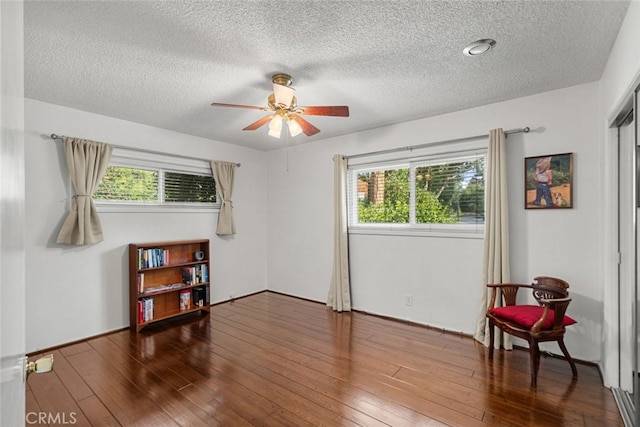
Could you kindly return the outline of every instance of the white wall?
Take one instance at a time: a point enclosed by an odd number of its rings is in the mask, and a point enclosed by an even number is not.
[[[600,81],[600,137],[603,142],[600,146],[602,174],[605,180],[603,211],[603,240],[601,260],[603,273],[604,329],[602,344],[603,351],[602,364],[604,383],[608,386],[619,387],[618,344],[618,290],[617,235],[618,231],[617,216],[617,138],[615,130],[609,129],[609,124],[624,103],[628,100],[636,86],[640,84],[640,56],[637,52],[637,46],[640,41],[640,2],[632,0]]]
[[[637,46],[640,39],[640,1],[631,1],[626,15],[608,60],[600,81],[601,89],[601,104],[605,119],[613,113],[623,98],[627,96],[637,83],[636,79],[640,76],[640,57],[637,53]]]
[[[97,115],[27,99],[25,105],[26,204],[26,230],[27,332],[27,352],[61,344],[128,326],[127,244],[131,242],[147,242],[196,238],[210,238],[211,244],[212,303],[262,290],[266,288],[266,161],[264,152]],[[68,210],[70,197],[74,194],[70,187],[61,143],[47,137],[52,133],[84,138],[115,144],[209,159],[239,162],[243,165],[237,169],[233,201],[238,234],[232,238],[220,238],[215,235],[216,213],[100,213],[105,240],[95,245],[79,247],[56,244],[56,237]]]
[[[581,360],[599,361],[602,324],[602,276],[598,259],[601,242],[599,158],[598,83],[592,83],[556,91],[303,145],[268,153],[268,289],[320,301],[326,301],[331,272],[332,246],[332,156],[339,153],[346,155],[484,134],[492,128],[501,127],[506,130],[528,126],[535,131],[526,135],[513,135],[508,138],[507,151],[510,168],[511,261],[512,281],[529,283],[535,275],[552,275],[566,279],[571,285],[573,300],[568,313],[580,322],[567,332],[566,343],[572,354]],[[472,334],[479,306],[482,247],[482,239],[356,235],[350,235],[353,307],[357,309]],[[524,157],[574,152],[574,210],[523,210]],[[414,294],[414,306],[405,307],[402,295]],[[559,353],[556,345],[549,345],[548,350]]]

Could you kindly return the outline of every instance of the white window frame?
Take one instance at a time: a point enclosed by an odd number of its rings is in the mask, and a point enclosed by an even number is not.
[[[348,233],[354,234],[396,235],[413,236],[447,237],[480,239],[484,237],[484,222],[480,224],[440,224],[436,223],[422,224],[416,223],[416,199],[415,184],[416,168],[435,164],[452,163],[483,157],[486,168],[487,150],[487,141],[482,141],[443,151],[443,147],[422,150],[403,157],[394,159],[389,156],[369,162],[349,162],[347,176]],[[409,168],[409,223],[358,223],[358,181],[357,177],[359,173],[381,170],[401,169]]]
[[[93,200],[98,212],[126,212],[137,213],[174,212],[178,211],[182,213],[192,212],[196,213],[207,212],[219,212],[220,206],[220,196],[216,189],[216,203],[168,203],[163,201],[163,172],[171,172],[209,176],[212,176],[210,161],[204,160],[122,147],[114,147],[109,166],[113,166],[158,171],[159,201],[155,202],[100,200]]]

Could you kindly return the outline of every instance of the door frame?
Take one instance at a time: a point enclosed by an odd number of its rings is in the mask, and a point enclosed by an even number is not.
[[[22,0],[12,1],[0,1],[0,138],[2,142],[0,148],[0,323],[0,382],[1,386],[0,407],[0,425],[25,425],[25,285],[26,264],[24,231],[25,227],[24,110],[24,12]]]
[[[609,122],[609,130],[613,130],[615,137],[608,140],[608,152],[615,150],[615,163],[613,184],[616,196],[613,219],[614,224],[615,264],[615,280],[608,281],[614,285],[605,288],[605,293],[612,297],[605,301],[605,323],[610,325],[605,331],[604,371],[605,384],[611,387],[621,414],[626,426],[640,426],[640,379],[637,375],[638,369],[638,348],[637,344],[638,328],[638,252],[638,178],[640,174],[638,159],[639,128],[638,117],[638,94],[640,90],[640,84],[636,84],[621,106],[616,112],[615,118]],[[622,167],[621,158],[625,147],[621,147],[621,128],[630,118],[631,113],[632,123],[630,128],[631,146],[627,146],[631,158],[629,167]],[[631,306],[623,310],[621,285],[625,276],[633,285]],[[621,323],[630,319],[632,323],[631,334],[632,343],[624,343],[621,335],[624,330]],[[622,378],[623,370],[627,370],[631,367],[632,385],[632,395],[622,389],[628,379]],[[632,198],[631,202],[625,205],[621,199],[627,195],[621,194],[622,182],[627,180],[630,184],[629,192]],[[622,233],[631,230],[632,237],[627,244],[627,248],[623,248]],[[623,361],[621,349],[626,348],[632,353],[630,361]],[[612,316],[607,323],[607,314]],[[631,259],[631,263],[627,263],[627,259]]]

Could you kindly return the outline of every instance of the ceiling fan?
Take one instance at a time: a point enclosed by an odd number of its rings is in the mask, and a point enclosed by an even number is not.
[[[317,134],[320,130],[300,115],[349,117],[349,106],[309,106],[303,107],[297,106],[297,100],[295,96],[295,89],[291,87],[292,79],[290,75],[282,73],[272,75],[273,91],[268,97],[268,107],[263,107],[212,102],[212,106],[239,108],[267,111],[271,113],[249,125],[242,130],[247,131],[256,130],[269,122],[269,136],[280,138],[283,122],[286,122],[291,136],[294,137],[301,133],[310,136]]]

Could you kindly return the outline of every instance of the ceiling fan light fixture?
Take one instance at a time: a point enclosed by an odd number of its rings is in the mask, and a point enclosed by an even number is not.
[[[283,106],[288,109],[291,104],[294,97],[295,91],[293,88],[276,84],[273,85],[274,92],[274,96],[275,106]]]
[[[281,131],[275,131],[271,129],[268,131],[268,135],[275,138],[280,138]]]
[[[466,56],[470,56],[470,57],[482,55],[490,50],[496,45],[496,41],[492,39],[481,39],[470,44],[464,48],[463,53]]]
[[[272,118],[269,125],[269,130],[268,135],[276,138],[280,138],[282,127],[282,116],[279,114],[275,114]]]
[[[300,126],[294,119],[290,118],[289,117],[287,121],[289,132],[292,138],[298,135],[303,132],[302,128]]]

